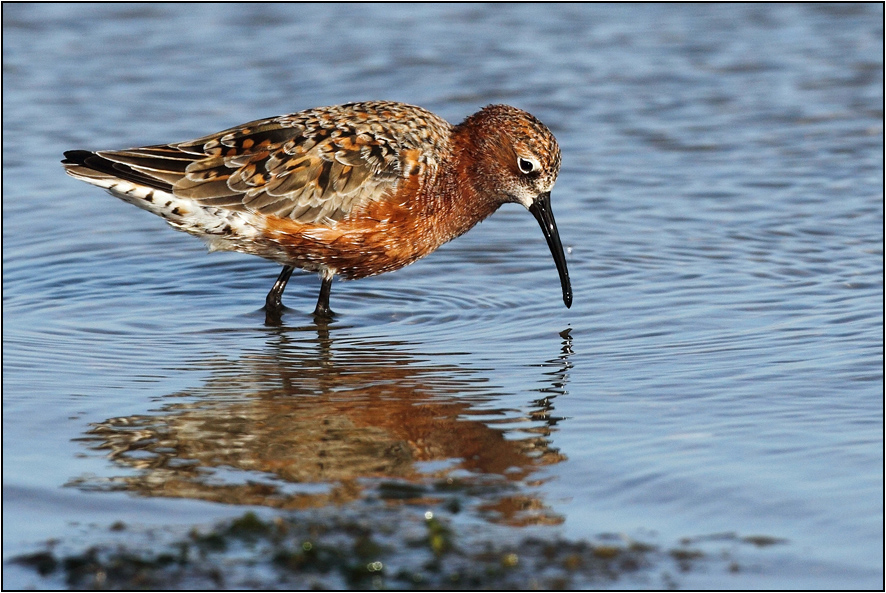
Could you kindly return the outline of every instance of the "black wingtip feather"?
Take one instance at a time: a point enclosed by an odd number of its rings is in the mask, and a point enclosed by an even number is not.
[[[71,150],[64,153],[65,159],[60,162],[66,166],[80,166],[124,180],[164,191],[172,191],[171,184],[133,169],[125,164],[117,163],[88,150]]]
[[[71,150],[64,152],[65,159],[61,161],[62,164],[69,165],[86,165],[86,158],[96,155],[93,152],[85,150]]]

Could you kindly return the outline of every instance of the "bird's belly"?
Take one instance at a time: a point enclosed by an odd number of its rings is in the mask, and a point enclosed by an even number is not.
[[[271,258],[279,262],[309,270],[327,269],[344,279],[356,279],[396,270],[410,264],[435,250],[441,242],[420,225],[407,226],[376,220],[369,221],[351,220],[342,221],[332,226],[304,225],[290,220],[268,218],[265,222],[264,241],[272,243],[282,252],[282,257]]]

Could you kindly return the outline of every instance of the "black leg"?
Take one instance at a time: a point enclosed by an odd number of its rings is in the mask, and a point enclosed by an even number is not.
[[[315,318],[327,319],[327,320],[332,318],[334,314],[329,307],[329,302],[332,280],[332,276],[323,276],[320,292],[316,307],[314,311]]]
[[[268,312],[277,312],[281,311],[283,307],[282,302],[282,296],[288,281],[294,270],[293,266],[284,266],[284,267],[266,298],[265,310]]]

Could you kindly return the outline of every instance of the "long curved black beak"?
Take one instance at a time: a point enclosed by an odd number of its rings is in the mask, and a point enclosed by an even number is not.
[[[532,204],[529,209],[540,225],[555,262],[560,278],[564,302],[567,308],[571,307],[572,301],[572,292],[565,256],[550,204],[550,191],[538,196]]]

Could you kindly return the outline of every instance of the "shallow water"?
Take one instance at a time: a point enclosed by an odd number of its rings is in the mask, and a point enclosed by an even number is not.
[[[751,572],[684,575],[683,586],[880,588],[883,576],[883,5],[624,6],[85,5],[4,5],[3,380],[4,560],[54,538],[89,541],[88,526],[118,522],[147,525],[192,524],[238,515],[245,506],[302,509],[357,505],[385,488],[460,483],[461,520],[549,531],[573,539],[620,532],[666,543],[720,532],[787,539]],[[187,139],[250,120],[319,105],[381,98],[420,104],[455,122],[487,103],[504,102],[526,109],[548,124],[560,141],[564,164],[552,198],[576,295],[572,309],[563,308],[554,264],[534,220],[518,207],[506,207],[468,234],[398,273],[333,286],[332,307],[341,315],[326,328],[309,318],[320,283],[309,274],[292,278],[282,327],[266,327],[259,308],[279,269],[268,262],[237,254],[207,254],[199,241],[167,228],[163,221],[65,176],[58,162],[64,149],[122,147]],[[14,572],[4,587],[34,585],[33,576]]]

